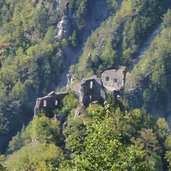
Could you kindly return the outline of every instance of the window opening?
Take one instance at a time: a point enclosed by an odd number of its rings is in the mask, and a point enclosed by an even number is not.
[[[90,81],[90,89],[94,88],[93,87],[93,81]]]
[[[117,79],[115,77],[114,82],[117,82]]]
[[[45,99],[43,102],[43,107],[46,107],[47,105],[47,101]]]
[[[109,77],[107,77],[106,76],[105,81],[109,81]]]
[[[90,102],[92,102],[92,95],[90,95]]]

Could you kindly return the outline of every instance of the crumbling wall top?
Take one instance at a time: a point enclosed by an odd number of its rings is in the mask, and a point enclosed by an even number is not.
[[[103,83],[103,85],[107,90],[111,92],[118,91],[122,90],[124,88],[124,84],[125,78],[126,67],[122,66],[117,70],[116,69],[108,70],[104,71],[101,76],[101,79]]]

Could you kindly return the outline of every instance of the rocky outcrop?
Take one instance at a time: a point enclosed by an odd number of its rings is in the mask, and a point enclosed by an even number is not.
[[[72,74],[67,74],[67,87],[71,87],[74,83],[74,80],[76,80],[76,75]]]
[[[70,33],[70,25],[68,21],[67,16],[64,15],[58,23],[56,29],[56,37],[55,38],[60,41],[60,40],[65,39],[67,39],[69,37]]]

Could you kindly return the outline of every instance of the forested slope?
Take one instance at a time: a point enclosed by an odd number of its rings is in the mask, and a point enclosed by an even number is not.
[[[140,86],[141,81],[143,85],[144,86],[143,91],[140,91],[138,95],[142,97],[141,99],[144,103],[139,103],[139,105],[144,105],[144,107],[153,113],[157,115],[157,113],[161,114],[162,111],[164,116],[168,116],[170,112],[170,79],[171,75],[170,68],[170,57],[171,53],[170,40],[171,27],[170,22],[171,18],[171,14],[170,9],[164,16],[163,22],[161,23],[160,30],[161,30],[159,33],[151,43],[151,44],[145,52],[143,56],[140,60],[139,62],[128,75],[128,81],[127,86],[131,81],[131,86],[136,88],[137,90]],[[143,84],[143,79],[146,79],[145,83]],[[128,86],[127,89],[129,89]]]
[[[32,170],[36,171],[71,170],[108,170],[163,171],[171,169],[171,131],[166,119],[170,115],[171,91],[170,86],[171,72],[171,36],[171,13],[169,9],[171,5],[170,0],[125,0],[121,1],[113,0],[63,0],[0,0],[0,152],[4,154],[0,158],[3,170]],[[44,95],[66,84],[66,75],[69,71],[75,77],[77,82],[83,78],[95,75],[100,76],[102,72],[108,69],[118,68],[121,64],[127,67],[126,81],[123,100],[116,99],[108,94],[105,104],[93,104],[86,108],[82,108],[72,91],[64,99],[59,109],[54,112],[54,118],[48,118],[42,111],[33,119],[33,110],[36,98]],[[81,112],[79,116],[74,115],[78,108]]]
[[[0,49],[1,53],[0,60],[1,65],[0,82],[0,124],[1,122],[0,129],[0,149],[2,150],[11,136],[19,129],[21,129],[22,125],[30,120],[33,115],[33,110],[35,99],[39,96],[45,95],[48,92],[56,89],[60,79],[60,75],[65,69],[66,60],[70,60],[68,56],[64,52],[64,48],[68,47],[73,49],[77,47],[84,37],[82,35],[83,31],[88,25],[90,18],[89,14],[93,9],[93,5],[97,2],[83,1],[39,1],[31,1],[26,0],[21,2],[16,0],[17,1],[1,1],[0,26],[1,26],[0,33]],[[105,1],[103,4],[107,6],[108,11],[104,17],[106,17],[110,11],[115,11],[115,8],[111,5],[110,1]],[[89,28],[90,31],[96,26]]]

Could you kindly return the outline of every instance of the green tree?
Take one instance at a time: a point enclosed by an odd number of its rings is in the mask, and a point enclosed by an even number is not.
[[[8,160],[6,162],[7,169],[10,171],[16,170],[31,171],[52,171],[56,170],[59,166],[60,162],[62,161],[62,157],[63,155],[61,149],[56,146],[53,144],[47,144],[36,142],[38,143],[31,144],[24,147],[22,149],[15,153],[9,156]]]
[[[75,29],[70,37],[71,44],[73,47],[77,47],[79,42],[78,41],[78,34],[77,36],[78,33],[76,31]]]
[[[170,27],[171,25],[171,10],[168,10],[166,14],[164,15],[163,22],[163,26],[166,27]]]
[[[60,135],[61,131],[59,126],[59,122],[58,120],[54,118],[55,119],[49,119],[49,118],[45,116],[41,116],[41,117],[36,116],[30,125],[28,129],[28,130],[30,134],[31,139],[40,142],[51,143],[55,143],[59,144],[61,142]]]

